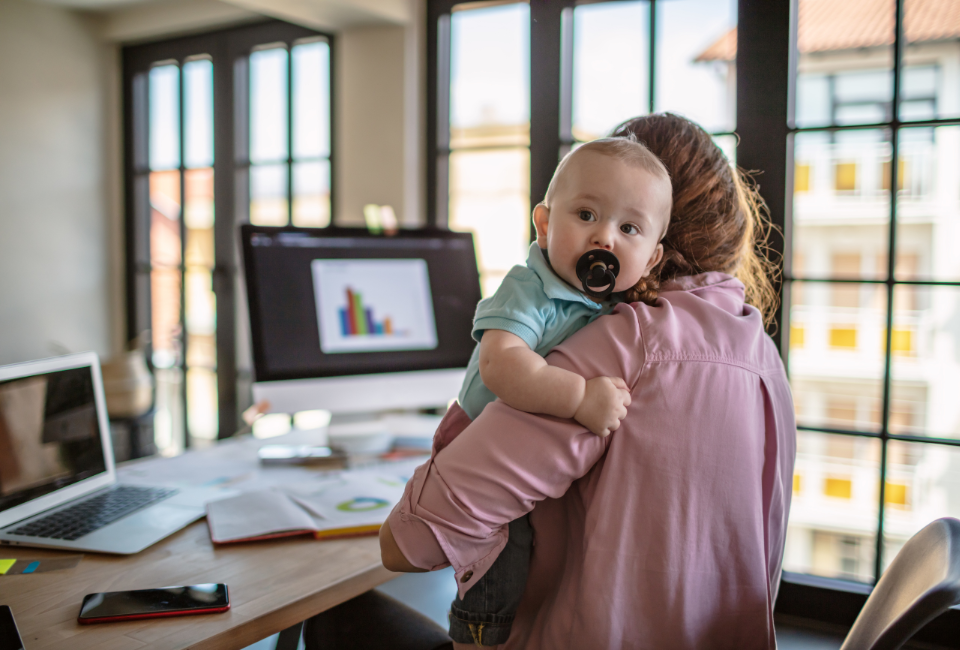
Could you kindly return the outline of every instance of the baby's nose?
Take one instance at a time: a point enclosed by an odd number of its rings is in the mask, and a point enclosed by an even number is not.
[[[597,248],[601,248],[607,250],[612,250],[614,239],[608,228],[599,228],[594,231],[592,239],[592,244]]]

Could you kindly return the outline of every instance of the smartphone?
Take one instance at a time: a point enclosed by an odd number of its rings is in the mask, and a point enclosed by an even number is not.
[[[0,608],[0,647],[4,650],[23,650],[24,646],[15,622],[11,608],[3,604]]]
[[[259,449],[258,454],[261,463],[265,465],[308,465],[331,466],[343,466],[348,458],[343,452],[324,446],[265,445]]]
[[[84,598],[78,620],[82,624],[86,624],[150,618],[226,612],[230,607],[227,585],[223,584],[211,583],[186,586],[174,586],[152,589],[88,594]]]

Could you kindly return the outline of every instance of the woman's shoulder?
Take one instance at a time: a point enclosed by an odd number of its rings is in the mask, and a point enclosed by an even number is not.
[[[732,276],[721,273],[705,273],[676,279],[664,284],[655,304],[633,303],[627,306],[634,312],[645,343],[647,360],[679,360],[715,361],[745,366],[764,373],[783,367],[775,346],[765,332],[762,316],[758,310],[744,301],[744,285]]]

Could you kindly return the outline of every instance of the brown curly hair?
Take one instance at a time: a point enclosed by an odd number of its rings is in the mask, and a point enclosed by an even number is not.
[[[635,118],[618,125],[611,135],[615,137],[634,136],[663,162],[670,174],[673,188],[673,203],[669,227],[662,241],[664,252],[662,260],[626,296],[629,301],[655,302],[662,282],[678,277],[712,271],[728,273],[742,281],[746,289],[746,301],[760,310],[767,325],[772,322],[779,300],[773,284],[779,273],[779,266],[772,258],[767,242],[772,227],[764,204],[751,177],[741,170],[734,168],[710,136],[696,123],[671,113],[660,113]]]

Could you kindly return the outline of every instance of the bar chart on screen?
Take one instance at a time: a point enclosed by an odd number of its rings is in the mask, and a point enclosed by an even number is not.
[[[314,286],[321,349],[324,354],[433,349],[437,347],[437,337],[427,265],[423,259],[397,259],[381,260],[359,259],[315,259],[311,264]]]

